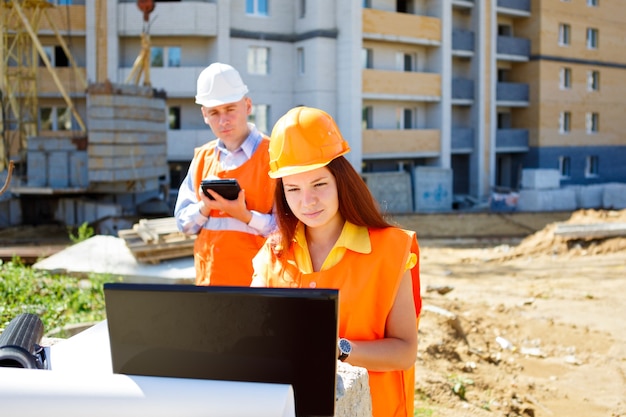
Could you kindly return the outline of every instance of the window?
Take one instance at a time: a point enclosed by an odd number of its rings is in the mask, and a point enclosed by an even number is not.
[[[265,133],[269,133],[269,112],[270,106],[263,104],[253,104],[251,113],[248,118],[248,122],[255,124],[258,130]]]
[[[44,46],[43,49],[52,67],[66,67],[70,66],[69,59],[61,46]],[[39,66],[46,66],[43,60],[40,56],[39,61]]]
[[[71,110],[66,107],[42,107],[39,111],[39,120],[40,130],[57,131],[68,131],[73,129],[73,120]]]
[[[599,91],[599,82],[600,82],[599,78],[600,74],[599,71],[593,70],[588,72],[588,80],[587,82],[589,91]]]
[[[558,41],[560,46],[565,46],[570,44],[571,28],[572,27],[568,24],[559,24],[559,37]]]
[[[304,18],[306,14],[306,0],[300,0],[299,3],[299,18]]]
[[[415,126],[415,121],[416,113],[414,109],[408,108],[399,108],[397,112],[397,120],[396,124],[398,129],[413,129]]]
[[[167,48],[167,57],[168,67],[180,67],[181,61],[181,47],[176,46],[172,46]]]
[[[588,49],[597,49],[599,41],[598,36],[598,30],[593,28],[588,28],[587,31],[586,43]]]
[[[297,48],[297,62],[298,74],[303,75],[305,74],[305,68],[306,70],[305,63],[305,55],[304,48],[300,47],[301,48]]]
[[[570,157],[566,156],[562,156],[560,157],[559,158],[559,169],[561,177],[570,177],[571,173],[571,162]]]
[[[599,130],[599,113],[593,112],[591,112],[586,114],[586,129],[588,134],[597,133]]]
[[[571,68],[566,67],[562,67],[560,71],[560,88],[563,89],[571,89]]]
[[[269,0],[246,0],[246,14],[254,15],[259,16],[269,16],[268,9],[268,4]]]
[[[497,115],[497,129],[511,129],[512,127],[512,114],[509,112],[498,112]]]
[[[153,46],[150,50],[151,57],[150,62],[150,66],[153,67],[163,67],[164,65],[164,48],[162,47],[157,47]]]
[[[407,72],[412,72],[417,70],[417,55],[413,53],[398,53],[396,57],[396,68],[402,71]]]
[[[180,67],[181,53],[181,48],[177,46],[164,47],[162,46],[152,46],[150,52],[150,63],[151,67],[159,68],[166,67]]]
[[[363,48],[362,51],[362,61],[363,59],[362,66],[364,68],[369,68],[369,69],[373,68],[373,50],[368,48]]]
[[[168,112],[168,125],[170,130],[180,130],[180,107],[175,106],[173,107],[169,107]]]
[[[248,47],[247,65],[247,69],[249,74],[261,75],[265,75],[269,74],[269,48],[263,47]]]
[[[587,0],[587,5],[590,7],[598,7],[599,3],[599,0]]]
[[[364,130],[373,128],[373,109],[371,106],[367,106],[362,109],[362,129]]]
[[[587,177],[597,177],[599,174],[599,157],[594,155],[586,156],[585,175]]]
[[[498,31],[498,35],[500,36],[504,36],[509,37],[513,36],[513,31],[511,25],[505,24],[499,24],[497,29]]]
[[[571,128],[571,113],[566,111],[567,112],[563,112],[560,114],[559,123],[559,133],[562,133],[561,134],[570,132]]]

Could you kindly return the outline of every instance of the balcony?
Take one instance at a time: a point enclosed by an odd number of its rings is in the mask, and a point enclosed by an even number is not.
[[[474,0],[452,0],[452,3],[453,7],[464,8],[473,8],[474,6]]]
[[[362,94],[364,99],[393,100],[428,101],[439,101],[441,97],[441,74],[410,72],[364,69],[362,76]]]
[[[63,6],[54,6],[46,10],[50,19],[54,24],[56,28],[61,34],[74,35],[85,35],[86,31],[86,8],[83,0],[82,5],[77,5],[75,1],[73,5]],[[52,28],[49,23],[48,19],[42,18],[39,25],[39,34],[54,33]]]
[[[157,2],[152,16],[158,15],[160,17],[150,21],[150,36],[208,36],[213,37],[217,35],[217,4],[200,1],[185,1],[183,2]],[[138,36],[142,33],[143,25],[143,16],[137,6],[136,1],[131,3],[120,3],[117,8],[118,18],[118,34],[122,36]]]
[[[65,90],[65,92],[71,96],[78,96],[85,97],[87,88],[86,81],[86,69],[82,67],[75,70],[70,67],[54,67],[56,76]],[[61,93],[55,81],[53,76],[46,67],[40,67],[37,71],[37,95],[40,97],[61,97]]]
[[[474,39],[474,32],[470,31],[457,29],[453,29],[452,34],[452,49],[455,54],[467,55],[468,51],[469,52],[473,53],[474,49],[475,40]]]
[[[387,130],[367,129],[362,131],[363,143],[363,156],[367,158],[405,158],[412,157],[437,156],[440,152],[440,131],[435,129]]]
[[[469,79],[457,78],[453,78],[452,83],[452,101],[473,101],[474,97],[474,80]]]
[[[471,128],[452,128],[451,135],[451,151],[456,154],[463,153],[471,153],[473,149],[474,137],[474,130]]]
[[[496,133],[496,152],[502,153],[523,152],[528,152],[529,134],[527,129],[498,129]]]
[[[517,16],[526,17],[530,16],[530,0],[497,0],[497,9],[498,13],[513,16]]]
[[[191,97],[195,96],[196,90],[196,81],[200,73],[205,67],[150,67],[150,79],[152,87],[159,89],[163,89],[167,92],[167,96],[171,98],[176,97]],[[128,77],[132,69],[130,68],[118,68],[118,78],[117,82],[124,83]]]
[[[500,106],[506,105],[511,106],[524,107],[528,105],[529,99],[529,85],[526,83],[520,83],[498,82],[496,88],[496,100]]]
[[[529,61],[531,47],[530,40],[525,38],[520,38],[509,36],[498,36],[497,41],[497,51],[498,59],[514,61]]]
[[[440,45],[441,41],[441,23],[440,19],[426,16],[422,16],[404,13],[398,13],[366,8],[364,7],[362,17],[362,26],[363,38],[366,39],[429,45]]]

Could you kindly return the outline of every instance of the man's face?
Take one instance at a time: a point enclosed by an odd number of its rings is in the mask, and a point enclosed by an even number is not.
[[[203,106],[201,109],[205,123],[209,125],[216,137],[220,138],[230,150],[238,148],[248,135],[249,131],[247,123],[248,116],[251,111],[251,101],[248,97],[244,97],[239,101],[209,108]]]

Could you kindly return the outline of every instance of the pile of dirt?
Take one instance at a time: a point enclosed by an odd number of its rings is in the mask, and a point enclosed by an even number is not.
[[[626,310],[622,295],[626,279],[626,237],[574,241],[555,234],[556,222],[523,239],[518,245],[470,248],[423,246],[420,255],[423,307],[420,322],[415,394],[417,416],[551,417],[555,416],[626,417],[626,404],[623,393],[626,389],[626,327],[623,320]],[[566,224],[626,223],[626,211],[581,210],[572,214]]]
[[[581,256],[614,253],[626,250],[626,237],[621,236],[615,237],[599,238],[595,237],[574,239],[554,234],[559,224],[582,225],[605,223],[626,223],[626,210],[593,210],[579,210],[573,213],[567,221],[560,223],[551,223],[541,230],[523,239],[519,244],[512,248],[506,246],[495,248],[493,260],[504,261],[516,258],[540,255],[554,255]]]

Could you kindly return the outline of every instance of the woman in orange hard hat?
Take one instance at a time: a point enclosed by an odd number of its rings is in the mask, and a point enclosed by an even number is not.
[[[421,305],[419,275],[419,251],[415,233],[392,226],[382,216],[375,201],[361,177],[344,156],[350,149],[331,116],[321,110],[307,107],[295,107],[278,120],[272,131],[269,148],[270,160],[270,177],[278,179],[275,194],[275,213],[278,230],[268,238],[265,245],[253,260],[254,271],[252,286],[322,288],[339,288],[339,326],[338,359],[368,369],[374,417],[413,416],[414,400],[414,369],[417,351],[417,326]]]

